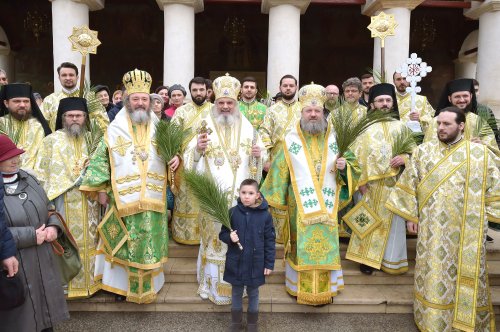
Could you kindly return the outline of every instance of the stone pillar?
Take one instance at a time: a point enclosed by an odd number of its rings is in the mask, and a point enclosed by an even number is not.
[[[195,31],[195,13],[203,12],[204,6],[203,0],[157,0],[160,9],[164,11],[164,57],[163,84],[169,86],[173,84],[180,84],[188,90],[188,83],[194,77]]]
[[[104,0],[48,0],[52,2],[52,22],[54,71],[54,90],[59,91],[61,87],[58,77],[57,68],[62,62],[72,62],[79,68],[81,67],[82,55],[78,52],[72,51],[71,43],[68,38],[72,33],[75,26],[89,25],[89,11],[99,10],[104,8]],[[89,60],[90,56],[87,56],[86,70],[85,79],[90,80]]]
[[[410,26],[411,11],[424,1],[422,0],[368,0],[361,10],[363,14],[369,16],[376,16],[381,10],[388,14],[393,14],[398,25],[395,30],[395,36],[388,36],[385,40],[385,61],[386,81],[392,84],[392,76],[396,69],[401,66],[409,56]],[[373,68],[380,73],[381,63],[381,59],[380,38],[374,38],[374,47]]]
[[[287,74],[293,75],[299,80],[300,52],[300,15],[304,14],[311,0],[263,0],[261,8],[262,13],[269,14],[268,51],[267,80],[267,89],[271,95],[275,95],[279,90],[279,81],[281,77]]]
[[[458,55],[458,58],[454,60],[455,68],[455,78],[476,78],[477,58],[478,42],[479,30],[474,30],[465,38]]]
[[[9,41],[5,32],[1,26],[0,29],[0,68],[6,71],[9,82],[15,82],[15,63],[13,54],[11,50]]]
[[[459,59],[461,58],[454,60],[455,68],[455,78],[475,78],[476,76],[476,71],[477,65],[474,61],[466,59]]]
[[[497,52],[500,48],[500,0],[487,0],[483,2],[473,1],[472,8],[465,12],[465,16],[474,19],[479,19],[478,57],[477,62],[477,79],[480,84],[480,91],[479,102],[486,104],[491,107],[497,117],[500,117],[500,96],[498,93],[498,82],[500,82],[500,59]]]

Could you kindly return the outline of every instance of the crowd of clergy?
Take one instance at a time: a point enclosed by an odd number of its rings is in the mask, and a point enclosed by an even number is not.
[[[42,99],[28,83],[8,83],[7,73],[0,69],[1,81],[0,142],[0,170],[4,179],[5,219],[17,246],[18,269],[12,258],[1,256],[4,268],[34,286],[23,305],[0,313],[0,320],[20,331],[48,331],[67,314],[52,315],[50,320],[36,315],[56,309],[41,298],[59,292],[69,299],[92,297],[98,291],[112,292],[118,302],[153,303],[166,281],[162,266],[168,259],[169,240],[187,246],[199,246],[197,264],[198,296],[219,305],[231,304],[231,285],[224,278],[228,245],[219,239],[221,224],[202,211],[182,176],[185,169],[211,176],[227,193],[227,209],[238,204],[239,184],[249,178],[257,181],[261,195],[267,201],[276,235],[275,242],[283,246],[286,279],[283,290],[303,305],[319,306],[332,303],[344,287],[341,259],[357,262],[362,273],[370,275],[377,269],[394,276],[408,272],[407,239],[417,237],[414,295],[414,320],[420,331],[495,331],[495,321],[488,281],[486,247],[488,230],[500,230],[500,154],[496,121],[491,109],[477,102],[478,82],[472,79],[457,79],[447,83],[438,104],[434,108],[425,96],[408,93],[408,82],[399,72],[392,75],[392,83],[376,83],[372,74],[348,78],[341,86],[309,84],[299,87],[296,77],[287,74],[280,79],[279,93],[273,98],[264,95],[252,76],[239,80],[228,74],[212,80],[196,76],[187,85],[160,86],[151,94],[152,76],[138,68],[123,74],[123,89],[112,92],[104,85],[84,89],[78,86],[79,70],[73,63],[63,62],[57,70],[62,89]],[[21,181],[31,181],[43,188],[43,200],[61,215],[77,245],[82,265],[80,272],[66,283],[58,276],[28,269],[35,261],[22,253],[34,253],[61,235],[61,223],[51,223],[49,217],[42,216],[37,222],[12,217],[26,199]],[[161,121],[176,123],[185,133],[182,146],[173,158],[165,161],[157,150],[156,128]],[[358,123],[367,122],[374,113],[379,116],[354,137],[349,137]],[[26,226],[36,240],[28,244],[16,232]],[[36,325],[23,326],[20,317],[34,317]],[[347,243],[346,257],[341,257],[340,243]],[[251,264],[246,273],[262,275],[263,271],[253,270]],[[253,236],[264,238],[264,229],[258,229]],[[242,251],[262,249],[246,247]]]

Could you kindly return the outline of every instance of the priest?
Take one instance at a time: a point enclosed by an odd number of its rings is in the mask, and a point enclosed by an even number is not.
[[[271,163],[282,147],[282,145],[285,135],[293,128],[300,118],[301,110],[301,105],[296,101],[297,83],[297,79],[292,75],[286,74],[280,80],[280,87],[281,99],[269,108],[266,113],[263,121],[259,128],[259,132],[266,147],[269,156],[269,160],[264,166],[263,171],[268,173]],[[270,207],[270,212],[273,218],[273,222],[276,233],[276,239],[277,243],[283,243],[283,227],[288,217],[286,209],[281,207]]]
[[[386,206],[389,210],[407,220],[408,232],[418,233],[415,273],[414,302],[414,319],[420,331],[495,331],[495,320],[488,280],[488,271],[486,261],[486,232],[489,221],[500,226],[500,173],[494,160],[496,156],[484,145],[465,140],[464,131],[468,118],[461,109],[452,106],[441,109],[437,118],[437,140],[428,141],[417,148],[387,201]]]
[[[283,238],[285,247],[286,281],[286,289],[289,294],[296,297],[299,304],[316,305],[329,304],[343,286],[343,278],[339,248],[339,240],[337,214],[339,205],[350,200],[349,193],[353,190],[342,190],[346,185],[355,186],[347,178],[354,179],[359,170],[350,151],[349,163],[344,157],[339,159],[335,133],[324,117],[324,103],[326,99],[325,89],[319,85],[311,84],[303,87],[299,90],[301,113],[300,121],[294,124],[288,134],[284,137],[283,148],[276,154],[269,172],[261,188],[262,193],[270,205],[288,211],[289,218],[284,226]]]
[[[182,126],[185,130],[189,130],[189,134],[186,138],[181,151],[180,156],[174,157],[176,163],[180,168],[177,174],[181,173],[182,167],[193,167],[187,160],[183,158],[184,155],[189,156],[191,152],[192,147],[188,148],[188,144],[197,134],[196,130],[200,127],[201,121],[209,115],[213,105],[207,98],[207,89],[206,80],[202,77],[194,77],[189,83],[189,88],[191,96],[191,101],[180,107],[176,111],[171,121]],[[187,186],[181,181],[176,182],[174,190],[175,199],[172,220],[172,236],[175,241],[182,244],[191,245],[198,245],[200,241],[199,219],[200,215],[198,206],[189,193]]]
[[[352,234],[349,242],[346,258],[359,263],[361,272],[372,275],[374,269],[380,269],[390,274],[404,274],[408,269],[405,225],[403,220],[384,207],[385,202],[396,182],[401,169],[409,160],[412,150],[416,147],[409,129],[399,120],[374,123],[354,142],[353,151],[356,156],[362,171],[359,181],[359,192],[363,197],[356,197],[357,203],[343,218],[352,230]],[[398,107],[393,85],[384,83],[373,86],[370,90],[369,102],[370,108],[368,112],[379,110],[398,114]],[[410,140],[403,151],[398,151],[396,142],[403,142],[405,137]]]
[[[226,74],[226,76],[219,77],[212,82],[215,95],[215,105],[208,114],[202,114],[200,126],[195,128],[197,135],[191,141],[184,155],[184,164],[201,173],[210,174],[223,188],[227,188],[228,208],[235,206],[239,190],[238,185],[244,180],[251,177],[260,182],[260,174],[255,170],[261,168],[266,156],[264,146],[259,136],[255,134],[252,124],[238,110],[238,96],[240,89],[240,83],[237,79]],[[231,286],[222,280],[227,248],[226,244],[219,240],[221,225],[206,215],[201,214],[200,231],[201,239],[198,257],[197,272],[199,285],[198,294],[204,299],[209,299],[214,303],[220,305],[231,303]]]
[[[477,101],[474,87],[473,80],[464,78],[451,81],[447,83],[445,88],[442,93],[438,107],[439,110],[449,106],[455,106],[464,111],[466,116],[464,131],[464,139],[477,143],[481,143],[487,146],[496,156],[500,157],[500,151],[496,141],[494,133],[488,122],[485,118],[489,118],[490,114],[478,114],[477,105]],[[438,111],[435,118],[431,122],[427,130],[424,138],[424,142],[433,140],[437,143],[438,139],[437,120]]]
[[[37,153],[43,138],[52,132],[48,124],[38,106],[33,96],[31,84],[13,83],[4,86],[1,93],[2,103],[0,113],[0,133],[7,135],[19,148],[25,151],[21,156],[21,160],[20,167],[25,170],[33,170],[35,166]]]
[[[123,83],[128,93],[124,101],[124,106],[107,129],[103,139],[92,156],[80,189],[103,205],[109,204],[108,212],[98,226],[99,238],[95,270],[95,278],[102,281],[102,288],[117,295],[117,299],[138,303],[152,303],[164,284],[163,264],[168,260],[168,227],[166,211],[167,166],[157,152],[155,137],[156,124],[159,120],[152,112],[152,98],[149,94],[152,79],[148,72],[136,69],[125,74],[123,78]]]
[[[89,297],[100,289],[100,283],[94,277],[95,258],[100,207],[98,202],[90,200],[78,189],[92,151],[91,132],[86,98],[70,97],[60,100],[56,122],[56,131],[43,139],[37,157],[37,161],[35,170],[37,178],[41,183],[49,199],[55,203],[56,210],[63,216],[69,229],[77,244],[82,262],[82,268],[78,275],[67,285],[67,298],[74,298]]]

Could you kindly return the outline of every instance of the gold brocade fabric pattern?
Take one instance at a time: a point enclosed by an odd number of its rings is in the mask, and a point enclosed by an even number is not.
[[[489,125],[485,121],[480,131],[481,135],[477,131],[477,123],[478,115],[468,112],[466,115],[466,119],[464,133],[464,138],[469,141],[471,138],[481,136],[481,142],[487,146],[489,150],[495,154],[498,157],[497,162],[497,166],[500,167],[500,151],[498,146],[496,142],[494,134]],[[437,120],[435,117],[430,123],[429,127],[425,133],[424,142],[432,141],[439,142],[437,135]]]
[[[346,102],[339,107],[339,108],[334,110],[333,113],[329,113],[327,120],[330,121],[331,116],[333,116],[340,109],[346,109],[351,111],[354,115],[354,120],[358,120],[364,116],[365,116],[367,112],[367,108],[364,106],[358,103],[357,102],[354,106]]]
[[[408,220],[418,223],[419,227],[415,273],[415,290],[414,309],[415,321],[421,331],[458,331],[453,311],[457,311],[459,320],[468,319],[475,323],[473,327],[460,325],[460,330],[469,331],[495,331],[495,321],[488,282],[485,241],[488,220],[494,222],[500,222],[500,173],[495,164],[494,155],[489,152],[485,153],[484,146],[463,140],[457,144],[448,146],[440,142],[432,141],[422,144],[415,152],[410,163],[406,168],[387,202],[388,208]],[[474,313],[472,299],[466,298],[474,294],[474,285],[477,280],[476,309]],[[457,286],[466,291],[466,297],[460,291],[460,297],[468,300],[464,302],[457,301]],[[474,271],[472,275],[467,275],[467,271]],[[467,206],[467,214],[463,213]]]
[[[380,270],[385,251],[391,227],[393,217],[393,213],[385,208],[384,204],[396,182],[399,169],[392,168],[389,164],[393,157],[392,152],[393,138],[397,136],[402,130],[409,130],[402,122],[398,121],[389,122],[377,123],[373,125],[357,139],[353,146],[353,151],[357,158],[362,174],[359,181],[359,185],[366,185],[368,190],[362,199],[378,216],[383,222],[362,239],[355,234],[352,234],[346,255],[346,258],[372,267]],[[398,272],[405,272],[405,269]],[[393,271],[386,271],[389,273]]]
[[[415,109],[420,115],[420,119],[419,121],[422,128],[422,132],[425,133],[428,127],[434,116],[435,111],[430,104],[425,96],[416,95],[415,105]],[[398,93],[396,93],[400,119],[405,124],[410,121],[411,101],[411,95],[408,93],[403,96]]]
[[[285,136],[295,125],[300,118],[301,110],[300,102],[295,102],[291,104],[287,104],[281,101],[269,107],[259,128],[259,133],[265,146],[268,151],[269,161],[273,161],[276,155],[280,150],[282,146],[282,142]],[[283,243],[283,228],[288,218],[286,209],[284,209],[277,207],[270,207],[269,210],[273,218],[273,222],[276,233],[276,243]]]
[[[45,136],[43,128],[36,118],[31,118],[26,121],[18,121],[8,114],[0,118],[0,132],[8,136],[18,136],[19,138],[18,142],[14,142],[18,148],[22,149],[26,152],[20,155],[21,159],[20,168],[31,170],[35,169],[36,157],[42,141]],[[14,140],[14,137],[9,137],[13,140]]]
[[[176,184],[178,192],[175,195],[175,202],[172,220],[172,236],[175,241],[183,244],[196,245],[200,243],[200,230],[199,209],[194,198],[189,192],[187,187],[181,182]],[[187,144],[196,134],[196,128],[200,127],[201,121],[209,115],[213,104],[206,102],[201,107],[191,102],[177,109],[171,121],[183,126],[186,129],[191,128],[191,135],[186,141],[183,148],[182,154],[187,155],[191,153],[187,150]],[[192,165],[186,165],[189,159],[183,157],[184,167],[190,168]]]
[[[50,200],[55,200],[56,209],[62,213],[68,227],[78,245],[82,263],[82,268],[79,274],[68,284],[68,298],[89,297],[102,287],[99,281],[94,280],[94,272],[97,241],[97,228],[99,221],[99,204],[86,198],[75,185],[76,181],[82,172],[85,161],[88,157],[85,139],[70,138],[63,130],[59,130],[43,139],[37,158],[36,173]]]

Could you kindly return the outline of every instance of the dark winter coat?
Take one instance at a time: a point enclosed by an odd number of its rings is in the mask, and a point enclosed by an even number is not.
[[[0,174],[0,262],[6,259],[16,255],[16,245],[12,235],[6,224],[4,214],[4,201],[3,203],[4,190],[3,179]]]
[[[264,198],[258,207],[253,208],[244,206],[238,198],[238,204],[230,209],[231,221],[231,227],[236,230],[241,244],[243,248],[242,252],[237,245],[230,240],[230,230],[223,226],[219,235],[220,240],[229,245],[228,246],[223,280],[233,285],[243,285],[255,287],[259,286],[265,283],[264,268],[272,270],[274,268],[275,254],[275,230],[273,226],[272,218],[268,210],[268,203]]]
[[[6,222],[15,240],[18,251],[17,258],[19,262],[19,270],[18,274],[25,285],[27,292],[24,304],[11,310],[0,311],[0,320],[1,324],[0,331],[35,332],[51,327],[56,323],[69,318],[69,315],[61,283],[59,268],[56,262],[51,244],[46,242],[41,245],[37,245],[35,230],[43,224],[47,226],[55,226],[61,229],[61,224],[55,216],[48,218],[48,211],[49,201],[42,187],[34,177],[21,170],[19,174],[20,179],[17,187],[13,193],[4,193],[4,205]]]

